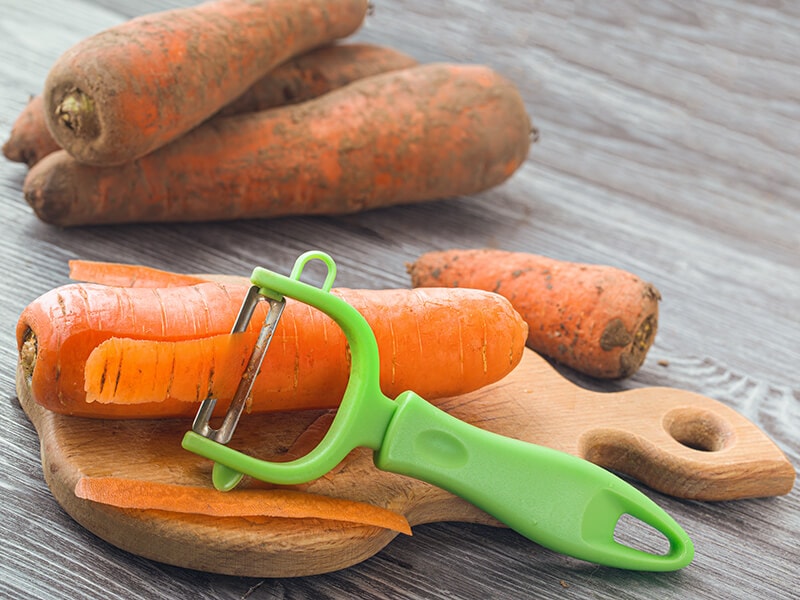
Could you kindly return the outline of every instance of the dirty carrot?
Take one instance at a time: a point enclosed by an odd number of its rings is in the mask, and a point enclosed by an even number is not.
[[[45,156],[61,148],[54,139],[47,128],[42,95],[32,96],[14,123],[8,139],[3,146],[2,151],[5,157],[12,161],[25,163],[30,168]]]
[[[487,67],[475,65],[427,64],[365,78],[306,102],[243,115],[214,119],[139,160],[116,167],[99,168],[83,165],[62,150],[49,155],[31,169],[24,184],[24,196],[41,220],[63,226],[140,222],[196,221],[275,217],[296,214],[346,214],[373,208],[472,194],[496,186],[511,176],[526,158],[532,138],[531,124],[517,89],[510,82]]]
[[[142,16],[88,37],[65,52],[50,69],[43,91],[47,125],[60,146],[86,164],[109,165],[131,161],[164,145],[205,120],[241,94],[274,67],[293,56],[350,35],[360,27],[368,9],[368,0],[213,0],[202,4]]]
[[[257,81],[244,93],[222,109],[212,118],[261,110],[308,100],[368,76],[414,66],[418,62],[408,55],[387,47],[357,43],[349,43],[324,46],[284,62]],[[47,155],[61,149],[47,127],[42,95],[33,96],[17,119],[3,148],[3,152],[9,160],[26,163],[30,167]]]
[[[399,513],[368,503],[285,489],[239,489],[221,493],[217,489],[108,476],[104,477],[80,477],[74,491],[77,498],[125,509],[153,510],[218,517],[257,517],[264,516],[299,519],[313,518],[380,527],[411,535],[411,528],[406,518]]]
[[[216,344],[237,346],[229,334],[248,286],[210,282],[188,286],[157,288],[70,284],[49,291],[27,306],[16,325],[19,360],[34,400],[54,412],[91,417],[132,418],[190,416],[209,389],[219,394],[219,412],[229,403],[233,392],[230,381],[241,372],[227,366],[249,352],[224,350],[215,366],[210,357],[201,361],[192,346],[206,344],[205,353]],[[411,388],[430,400],[474,390],[500,379],[520,362],[528,327],[504,297],[479,290],[355,290],[340,288],[333,292],[358,309],[375,332],[380,352],[380,380],[384,392],[391,397]],[[349,377],[349,350],[343,332],[329,317],[309,306],[289,299],[275,334],[250,409],[255,412],[338,406]],[[87,402],[86,389],[96,390],[113,382],[120,390],[120,403]],[[168,393],[141,403],[141,397],[161,385],[155,373],[167,364]],[[129,340],[148,340],[167,344],[156,362],[146,343],[128,349]],[[261,305],[250,323],[249,333],[259,329],[267,309]],[[97,351],[91,372],[97,377],[87,382],[85,378],[88,357]],[[110,338],[122,338],[121,346],[100,346]],[[120,347],[126,352],[124,362],[118,361]],[[139,359],[135,374],[127,369]],[[198,365],[185,366],[189,355]],[[240,338],[252,339],[252,332]],[[218,335],[221,341],[207,340]]]
[[[414,66],[419,63],[408,55],[388,47],[362,43],[347,43],[331,45],[316,49],[287,61],[274,69],[248,89],[244,94],[223,108],[218,114],[224,116],[258,111],[312,99],[366,77]]]
[[[483,289],[499,293],[508,299],[529,325],[527,345],[538,352],[586,374],[600,378],[618,378],[630,376],[640,368],[656,336],[660,295],[655,286],[626,271],[614,267],[561,261],[535,254],[488,249],[454,250],[426,253],[407,266],[414,287],[440,286]]]

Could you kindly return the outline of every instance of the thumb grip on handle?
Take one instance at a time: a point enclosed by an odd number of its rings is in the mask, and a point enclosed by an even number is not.
[[[558,552],[595,563],[632,570],[669,571],[680,569],[691,562],[694,552],[692,542],[680,526],[662,509],[637,489],[601,467],[569,454],[492,433],[467,424],[436,408],[411,391],[396,398],[397,407],[380,448],[375,454],[375,464],[379,468],[426,481],[464,498],[531,540]],[[665,554],[655,554],[621,544],[613,538],[620,516],[628,514],[661,532],[669,540],[670,550]]]

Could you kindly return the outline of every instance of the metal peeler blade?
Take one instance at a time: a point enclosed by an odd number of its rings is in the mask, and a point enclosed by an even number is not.
[[[216,398],[208,398],[203,401],[192,424],[192,430],[202,436],[222,444],[227,444],[232,437],[253,387],[254,381],[260,370],[265,355],[285,306],[285,298],[276,299],[263,295],[258,286],[251,286],[243,302],[231,332],[236,333],[245,331],[259,302],[265,299],[270,306],[251,355],[225,417],[218,429],[212,428],[209,423],[216,404]]]

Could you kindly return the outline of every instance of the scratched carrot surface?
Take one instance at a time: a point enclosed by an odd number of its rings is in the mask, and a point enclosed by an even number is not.
[[[267,308],[259,307],[246,335],[228,335],[248,286],[207,282],[194,285],[158,288],[71,284],[47,292],[24,309],[17,325],[17,337],[21,367],[30,384],[33,399],[48,409],[65,414],[118,418],[190,416],[209,392],[218,395],[218,412],[226,408],[253,339],[264,318]],[[333,291],[361,312],[374,331],[380,351],[381,386],[389,397],[411,388],[430,400],[475,390],[503,377],[520,361],[528,327],[506,299],[486,291],[437,288],[421,290],[354,290],[341,288]],[[256,385],[250,409],[255,412],[337,406],[349,377],[349,350],[343,332],[329,317],[309,306],[289,299]],[[112,381],[119,395],[104,395]]]

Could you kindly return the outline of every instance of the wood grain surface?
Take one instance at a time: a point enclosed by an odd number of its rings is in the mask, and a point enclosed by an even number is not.
[[[103,227],[62,230],[39,223],[21,196],[24,165],[0,161],[0,246],[4,271],[0,287],[0,362],[3,492],[0,596],[18,598],[610,598],[791,598],[800,588],[800,490],[775,498],[714,502],[679,500],[643,488],[687,529],[698,549],[694,563],[680,572],[657,575],[591,567],[545,550],[508,530],[479,524],[445,523],[416,526],[412,537],[399,536],[371,559],[341,571],[312,577],[264,579],[216,575],[169,566],[122,551],[85,530],[60,507],[44,480],[37,433],[16,400],[14,324],[24,306],[42,292],[67,281],[66,260],[76,258],[138,262],[179,271],[248,273],[257,264],[287,272],[297,255],[313,246],[327,250],[338,261],[340,285],[371,288],[408,286],[404,263],[431,249],[491,246],[625,268],[656,284],[663,296],[658,337],[641,371],[628,381],[599,383],[561,369],[575,383],[603,392],[662,384],[704,394],[731,407],[760,426],[797,467],[800,463],[800,233],[800,3],[702,0],[693,3],[500,0],[496,2],[399,0],[379,3],[356,39],[393,46],[425,62],[444,60],[488,64],[518,84],[541,137],[523,168],[502,186],[476,196],[334,218],[299,218],[218,224]],[[61,2],[0,0],[0,129],[4,138],[30,95],[39,92],[50,64],[69,46],[92,33],[137,14],[192,3],[187,0],[65,0]]]

